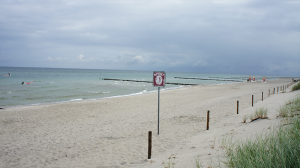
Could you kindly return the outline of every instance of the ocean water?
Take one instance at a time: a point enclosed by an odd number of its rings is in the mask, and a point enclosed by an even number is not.
[[[36,105],[41,104],[91,100],[121,96],[144,94],[158,91],[156,87],[153,87],[151,83],[141,82],[120,81],[110,80],[102,80],[103,78],[148,81],[152,81],[153,71],[138,71],[118,70],[84,69],[43,68],[6,67],[0,67],[0,107],[27,105]],[[246,81],[249,75],[216,74],[187,73],[181,72],[166,72],[166,82],[176,83],[206,85],[225,84],[232,83],[236,81]],[[174,89],[182,87],[186,87],[186,85],[181,85],[167,84],[166,87],[161,89],[162,91],[168,89]],[[210,80],[188,79],[184,79],[176,78],[174,77],[197,78],[208,79]],[[263,76],[256,76],[256,80],[261,80]],[[273,79],[277,77],[268,77],[268,79]],[[9,72],[12,76],[6,76]],[[20,83],[25,82],[23,85]]]

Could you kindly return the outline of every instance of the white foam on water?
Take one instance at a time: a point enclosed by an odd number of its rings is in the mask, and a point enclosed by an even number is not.
[[[94,91],[90,91],[89,92],[94,93],[98,93],[100,92]]]
[[[37,106],[41,104],[42,103],[34,103],[36,104],[31,104],[29,105],[36,106]]]
[[[102,94],[100,93],[105,94],[109,94],[110,92],[111,91],[103,92],[92,91],[88,91],[91,93],[100,94],[98,93]]]
[[[80,101],[84,99],[82,98],[78,98],[80,99],[74,99],[68,100],[72,102],[73,101]]]

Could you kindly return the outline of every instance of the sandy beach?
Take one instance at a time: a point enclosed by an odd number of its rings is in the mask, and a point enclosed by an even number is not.
[[[99,100],[45,105],[13,107],[0,109],[0,167],[92,167],[99,168],[132,167],[164,167],[163,162],[167,162],[171,154],[176,157],[176,167],[195,167],[195,156],[200,158],[204,166],[209,166],[211,161],[223,156],[224,152],[218,141],[225,137],[231,137],[235,140],[258,134],[267,129],[272,125],[278,123],[280,119],[276,117],[279,109],[287,101],[296,97],[300,92],[298,91],[290,92],[290,86],[284,94],[276,88],[293,82],[290,77],[274,80],[268,80],[266,84],[260,81],[218,85],[193,86],[172,90],[161,91],[160,98],[160,132],[157,136],[157,102],[158,97],[157,93],[103,99]],[[268,119],[261,119],[253,122],[241,123],[243,115],[255,113],[255,109],[265,106],[268,110]],[[152,158],[148,160],[148,131],[152,131]],[[210,123],[209,130],[206,130],[206,120],[207,110],[210,110]],[[239,114],[237,114],[237,101],[239,101]],[[254,95],[254,107],[252,107],[252,95]],[[268,94],[270,88],[271,92],[270,98]],[[276,93],[272,94],[275,87]],[[262,91],[264,98],[262,102]]]

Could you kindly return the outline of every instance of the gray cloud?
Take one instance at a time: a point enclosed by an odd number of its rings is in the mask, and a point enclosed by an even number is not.
[[[253,0],[237,1],[233,0],[191,1],[176,0],[162,1],[130,0],[92,1],[62,0],[46,1],[28,0],[30,1],[12,0],[10,1],[0,1],[0,66],[22,66],[82,68],[125,69],[187,71],[193,71],[211,73],[229,73],[271,75],[300,76],[300,44],[299,1],[291,0]]]

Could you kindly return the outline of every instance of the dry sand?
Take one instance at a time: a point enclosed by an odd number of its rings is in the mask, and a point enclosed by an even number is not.
[[[219,143],[224,137],[233,136],[233,140],[257,134],[279,121],[276,117],[278,108],[289,100],[296,97],[300,91],[290,92],[288,88],[286,93],[277,92],[268,97],[269,88],[273,93],[273,88],[283,86],[291,82],[290,78],[274,80],[268,80],[266,84],[260,81],[208,86],[201,86],[185,87],[181,89],[162,91],[160,97],[160,135],[157,135],[157,93],[139,95],[82,102],[31,106],[13,107],[0,110],[0,167],[97,167],[102,168],[107,167],[163,167],[163,161],[168,162],[168,157],[172,154],[176,155],[176,167],[195,167],[195,156],[200,158],[204,166],[210,166],[210,160],[216,160],[219,155],[222,160],[224,152]],[[269,119],[259,120],[249,123],[242,123],[242,115],[251,114],[259,107],[267,107]],[[147,160],[148,140],[148,131],[152,131],[153,136],[152,159]],[[210,129],[206,131],[206,118],[207,110],[210,110]],[[240,103],[240,114],[236,114],[237,99]],[[251,100],[253,94],[255,99],[253,108]],[[260,100],[264,91],[264,101]]]

